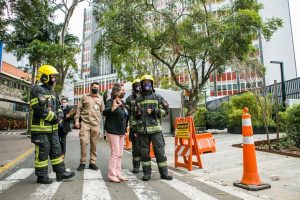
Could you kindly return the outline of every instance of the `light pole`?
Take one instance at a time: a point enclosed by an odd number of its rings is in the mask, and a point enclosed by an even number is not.
[[[280,64],[281,79],[281,83],[282,97],[282,101],[283,101],[282,103],[284,108],[285,108],[286,94],[285,81],[284,77],[284,73],[283,62],[281,61],[270,61],[270,63],[275,64]]]

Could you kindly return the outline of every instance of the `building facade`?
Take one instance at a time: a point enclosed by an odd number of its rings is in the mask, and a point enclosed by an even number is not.
[[[114,83],[121,82],[117,77],[116,71],[113,67],[111,62],[109,56],[102,56],[96,61],[94,57],[95,49],[94,47],[100,37],[103,35],[104,31],[103,29],[99,28],[98,24],[96,20],[93,16],[93,6],[88,8],[84,9],[84,14],[83,19],[84,17],[83,28],[83,38],[81,56],[81,68],[82,66],[81,75],[81,80],[74,84],[74,105],[78,104],[83,94],[89,94],[91,85],[94,82],[98,82],[100,85],[100,92],[103,92],[109,89],[111,89]]]
[[[25,73],[25,72],[6,62],[2,61],[2,65],[0,69],[0,129],[23,129],[27,127],[27,123],[29,104],[25,101],[24,97],[29,94],[30,86],[30,82],[31,78],[29,73]]]

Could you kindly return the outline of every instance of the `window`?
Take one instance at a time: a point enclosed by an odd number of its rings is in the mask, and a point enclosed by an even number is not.
[[[233,84],[233,89],[236,90],[237,88],[237,84]]]
[[[218,91],[221,91],[221,85],[218,85],[217,88]]]
[[[226,85],[222,85],[222,89],[224,90],[228,90],[227,89]]]
[[[228,86],[227,84],[228,90],[232,90],[232,85],[230,83]]]
[[[245,89],[245,83],[241,83],[241,88],[242,90]]]

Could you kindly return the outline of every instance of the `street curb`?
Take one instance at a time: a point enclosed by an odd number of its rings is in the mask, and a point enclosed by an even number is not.
[[[30,154],[34,151],[34,147],[32,147],[24,153],[19,156],[15,159],[6,164],[2,167],[0,167],[0,175],[4,172],[15,166],[18,162],[24,159],[30,155],[32,155]]]

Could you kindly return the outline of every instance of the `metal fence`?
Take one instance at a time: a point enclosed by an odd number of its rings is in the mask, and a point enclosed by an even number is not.
[[[300,77],[293,79],[286,81],[285,80],[286,98],[289,99],[300,99]],[[206,107],[210,110],[214,110],[219,108],[223,102],[227,102],[229,101],[231,96],[226,96],[221,98],[207,102],[206,103]],[[281,83],[277,83],[277,91],[278,99],[279,103],[282,103],[282,91],[281,87],[282,87]],[[275,98],[274,92],[275,94],[274,88],[274,84],[267,86],[266,89],[267,93],[272,94],[273,101]],[[238,94],[236,95],[241,95],[242,94]],[[234,96],[236,96],[235,95],[231,95]]]

